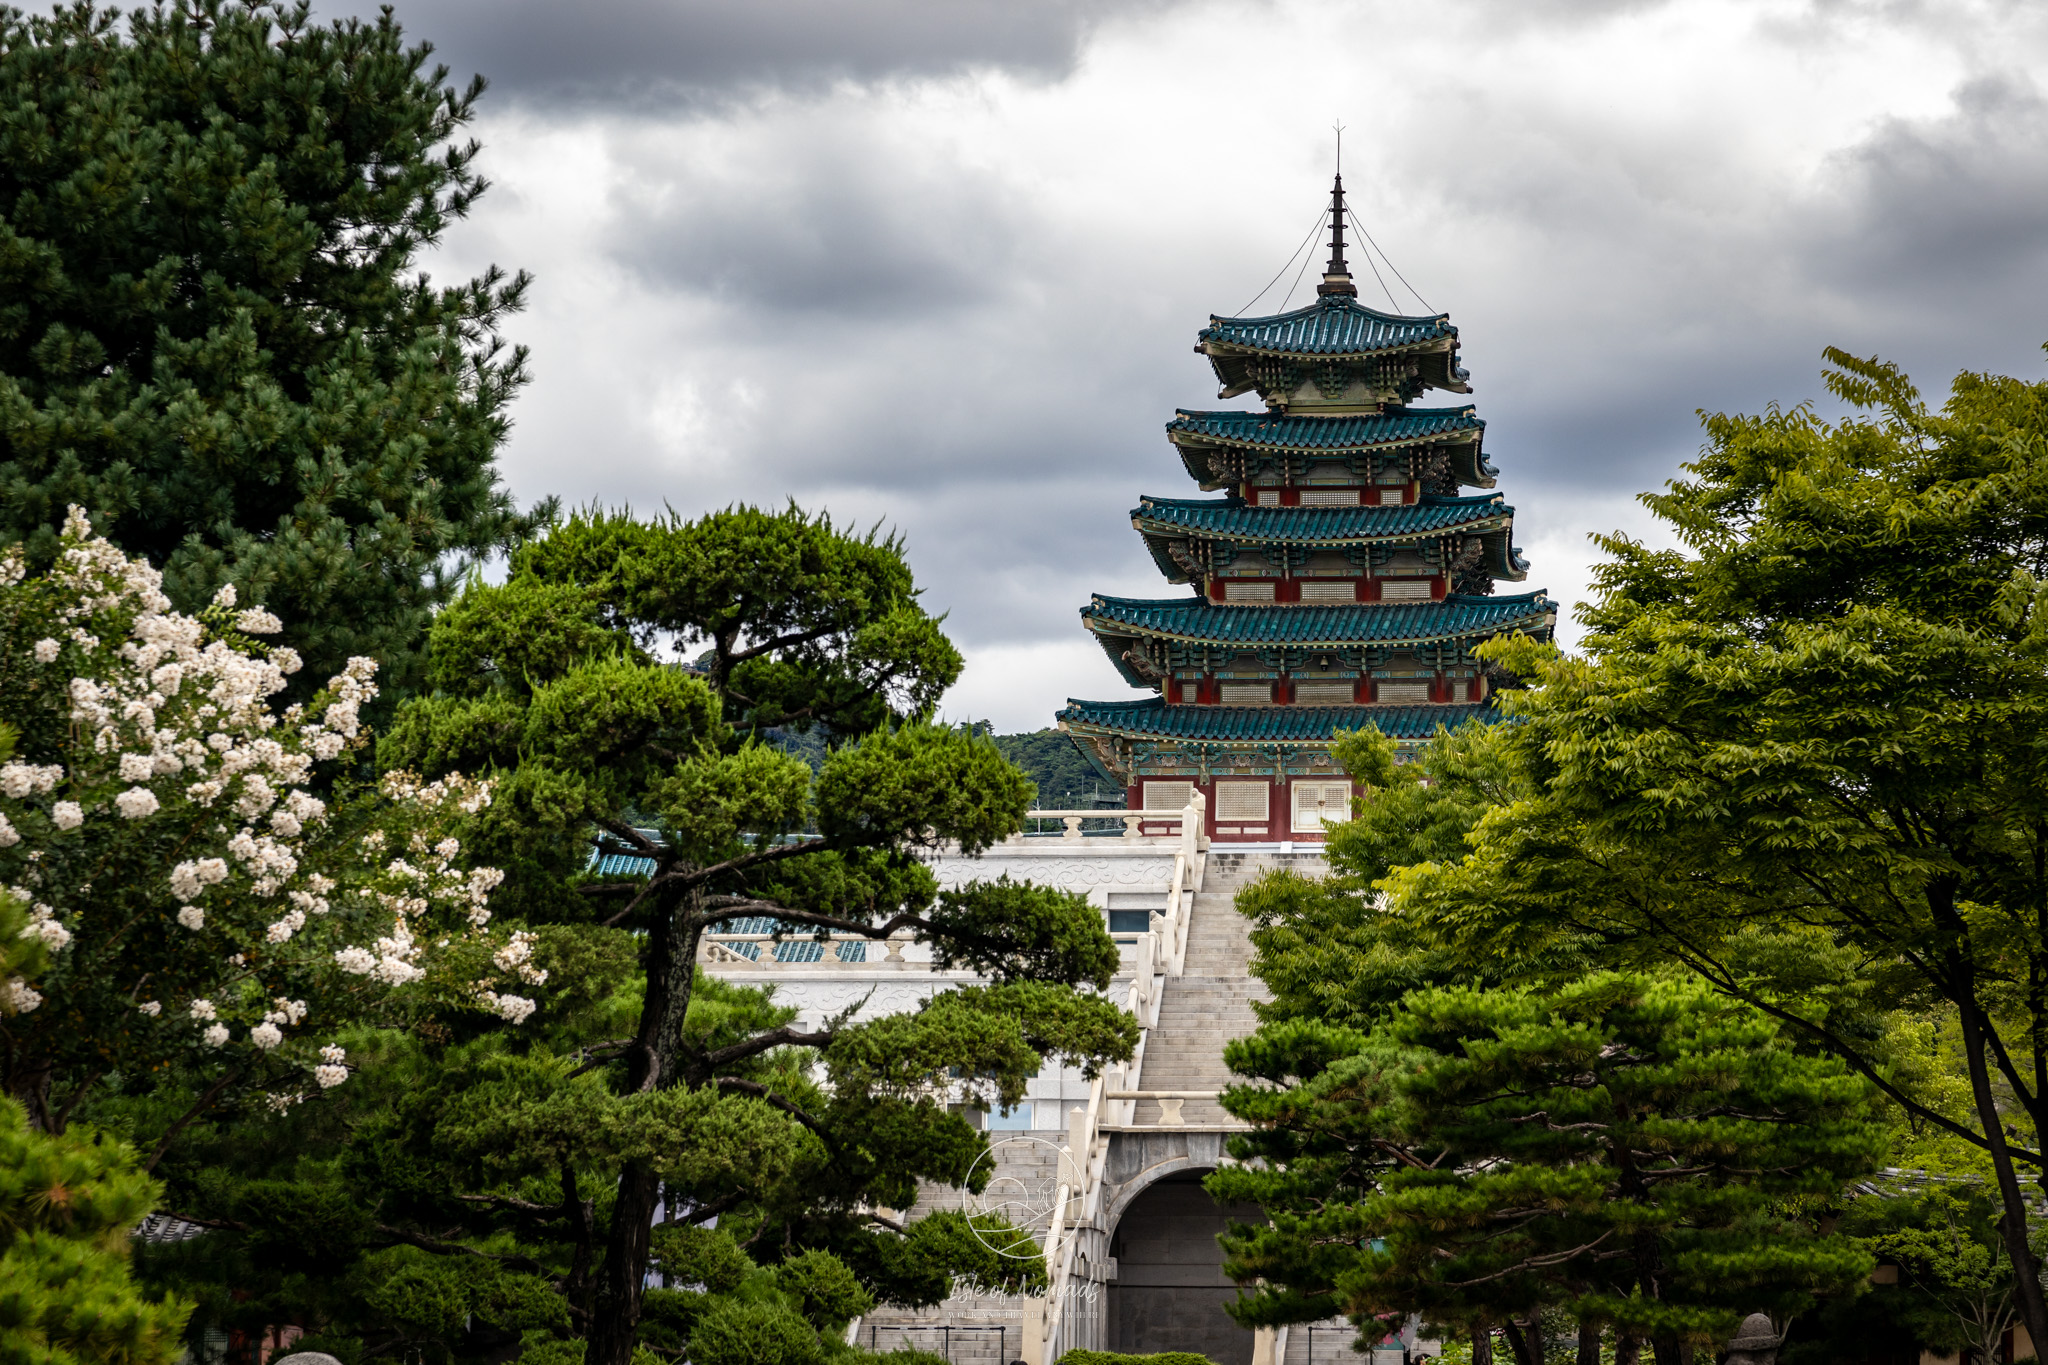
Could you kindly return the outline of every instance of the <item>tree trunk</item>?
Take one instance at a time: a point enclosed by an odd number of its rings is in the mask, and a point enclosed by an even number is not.
[[[1503,1332],[1518,1365],[1544,1365],[1541,1356],[1541,1337],[1533,1330],[1525,1334],[1521,1326],[1510,1317],[1503,1321]]]
[[[1667,1330],[1654,1333],[1651,1337],[1652,1352],[1655,1365],[1684,1365],[1681,1354],[1679,1341],[1676,1333]]]
[[[679,1052],[693,983],[694,963],[701,928],[692,914],[700,898],[695,894],[663,897],[650,927],[645,961],[646,993],[634,1047],[628,1052],[628,1090],[643,1091],[672,1087],[680,1081]],[[621,1171],[588,1331],[585,1365],[631,1365],[649,1259],[651,1228],[662,1197],[662,1181],[652,1169],[635,1162]]]
[[[622,1173],[611,1218],[606,1255],[588,1333],[585,1365],[630,1365],[642,1303],[653,1218],[660,1199],[660,1180],[651,1170],[635,1162]]]
[[[1638,1365],[1641,1352],[1641,1338],[1632,1332],[1620,1332],[1616,1336],[1614,1365]]]
[[[1986,1025],[1973,990],[1957,989],[1956,994],[1973,1097],[1992,1160],[2004,1211],[1998,1226],[2013,1267],[2020,1318],[2037,1348],[2048,1341],[2048,1299],[2044,1299],[2038,1264],[2027,1239],[2027,1211],[2004,1134],[2003,1116],[1999,1113],[1986,1062]],[[1951,957],[1951,969],[1960,975],[1969,970]]]
[[[1576,1365],[1600,1365],[1602,1330],[1600,1323],[1591,1320],[1579,1323],[1577,1342]]]
[[[1491,1330],[1488,1324],[1482,1322],[1474,1326],[1472,1333],[1472,1365],[1493,1365]]]

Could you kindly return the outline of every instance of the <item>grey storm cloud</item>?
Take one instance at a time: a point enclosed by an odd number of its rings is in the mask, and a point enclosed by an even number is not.
[[[2001,71],[1969,81],[1956,91],[1954,113],[1939,120],[1887,119],[1868,139],[1838,155],[1832,168],[1847,190],[1839,213],[1812,250],[1817,276],[1841,294],[1927,310],[1937,318],[1944,304],[1957,314],[1941,330],[1980,327],[1985,320],[1985,307],[2010,298],[2017,288],[2040,301],[2032,312],[2042,341],[2048,336],[2048,224],[2048,105],[2028,75]]]
[[[768,335],[784,340],[820,315],[841,315],[866,324],[879,317],[931,322],[956,310],[993,302],[1013,270],[1026,223],[999,176],[893,156],[866,137],[828,129],[779,149],[770,161],[699,158],[657,136],[636,161],[637,176],[618,191],[607,250],[655,290],[703,295],[730,306],[739,325],[758,319]]]
[[[984,65],[1054,77],[1071,66],[1088,27],[1108,15],[1151,7],[1157,0],[722,0],[413,0],[398,15],[410,34],[431,40],[457,73],[483,72],[506,94],[519,99],[614,105],[716,96],[746,90],[806,88],[829,83],[945,74]],[[376,6],[357,0],[353,12],[374,14]]]

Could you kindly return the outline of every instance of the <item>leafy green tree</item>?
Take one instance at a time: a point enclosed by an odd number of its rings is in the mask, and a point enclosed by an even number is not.
[[[493,906],[531,934],[537,1011],[518,1034],[451,1019],[349,1042],[366,1082],[280,1115],[268,1139],[248,1121],[199,1130],[165,1157],[175,1208],[218,1231],[160,1259],[156,1273],[203,1301],[203,1315],[257,1311],[208,1289],[248,1275],[278,1311],[315,1276],[323,1329],[373,1355],[502,1353],[511,1339],[549,1360],[575,1341],[595,1365],[625,1365],[639,1346],[711,1360],[737,1340],[773,1341],[777,1359],[834,1353],[834,1331],[866,1301],[934,1305],[959,1281],[1026,1290],[1043,1276],[1037,1262],[1001,1259],[962,1213],[899,1221],[925,1182],[966,1184],[986,1140],[949,1106],[1013,1103],[1049,1059],[1091,1068],[1136,1046],[1135,1021],[1103,998],[1117,950],[1083,897],[1001,880],[941,891],[922,855],[945,840],[972,853],[1019,828],[1033,789],[985,738],[927,720],[959,659],[919,600],[894,540],[849,534],[805,513],[736,509],[695,520],[583,514],[519,549],[504,586],[474,584],[433,623],[429,695],[404,707],[378,749],[388,766],[492,776],[498,795],[465,838],[465,848],[507,869]],[[766,914],[791,935],[919,939],[940,965],[970,968],[986,983],[940,990],[912,1013],[800,1025],[792,1008],[697,972],[703,938],[722,923]],[[490,1305],[512,1275],[548,1286],[562,1315],[548,1325]],[[327,1264],[275,1252],[305,1210],[332,1206]],[[835,742],[817,769],[759,736],[824,723]]]
[[[1863,414],[1830,425],[1805,409],[1706,419],[1709,444],[1686,480],[1646,499],[1683,545],[1665,552],[1610,537],[1580,659],[1509,641],[1487,648],[1535,687],[1504,699],[1517,721],[1494,732],[1519,795],[1479,817],[1459,857],[1404,867],[1384,880],[1390,909],[1475,954],[1592,941],[1616,957],[1674,961],[1783,1020],[1848,1061],[1916,1119],[1984,1152],[2001,1196],[2001,1221],[2029,1334],[2048,1341],[2048,1314],[2027,1229],[2019,1165],[2041,1172],[2040,1136],[2048,1116],[2048,751],[2038,740],[2048,729],[2048,385],[1966,373],[1934,411],[1894,367],[1830,351],[1829,387]],[[1899,1011],[1952,1013],[1971,1104],[1960,1118],[1891,1079],[1885,1034],[1836,1017],[1840,996],[1784,979],[1810,961],[1853,960],[1865,1016]]]
[[[1709,1348],[1751,1310],[1787,1315],[1869,1276],[1872,1258],[1850,1238],[1820,1234],[1796,1215],[1800,1200],[1832,1200],[1849,1180],[1876,1168],[1886,1141],[1866,1084],[1836,1059],[1797,1054],[1766,1015],[1691,981],[1602,972],[1550,990],[1460,987],[1416,991],[1373,1033],[1292,1020],[1228,1045],[1232,1068],[1263,1083],[1226,1092],[1226,1107],[1258,1128],[1232,1145],[1243,1161],[1206,1182],[1217,1198],[1258,1201],[1271,1224],[1234,1227],[1225,1237],[1227,1273],[1253,1289],[1232,1311],[1246,1325],[1311,1320],[1342,1311],[1363,1327],[1379,1316],[1418,1313],[1434,1323],[1479,1331],[1501,1327],[1520,1365],[1543,1365],[1542,1342],[1526,1329],[1546,1306],[1566,1307],[1583,1327],[1609,1325],[1625,1340],[1649,1340],[1659,1365],[1679,1365],[1682,1344]]]
[[[482,81],[457,92],[391,17],[312,24],[307,2],[184,0],[127,16],[81,1],[49,13],[0,16],[0,459],[0,540],[25,538],[35,561],[48,562],[67,504],[81,504],[117,543],[161,566],[173,601],[194,611],[230,582],[294,623],[287,638],[322,679],[357,654],[378,659],[392,684],[412,687],[425,622],[459,582],[459,564],[505,546],[523,526],[497,482],[493,458],[508,429],[507,403],[525,379],[523,350],[505,350],[496,333],[522,302],[528,279],[499,272],[440,286],[415,273],[418,259],[484,192],[475,143],[456,140],[473,116]]]
[[[1535,953],[1516,953],[1511,946],[1488,954],[1471,954],[1428,921],[1379,913],[1380,883],[1401,866],[1458,858],[1466,851],[1465,836],[1491,806],[1516,799],[1519,774],[1495,745],[1489,727],[1475,723],[1435,737],[1408,761],[1397,761],[1397,745],[1375,729],[1338,733],[1332,753],[1356,786],[1353,819],[1332,825],[1325,848],[1330,874],[1308,878],[1285,868],[1269,872],[1239,890],[1235,908],[1252,921],[1253,973],[1265,983],[1272,997],[1253,1006],[1266,1023],[1299,1020],[1369,1030],[1385,1020],[1408,992],[1425,986],[1566,980],[1585,971],[1592,945],[1547,941]]]
[[[0,1099],[0,1360],[10,1365],[84,1365],[95,1362],[122,1362],[126,1365],[169,1365],[181,1353],[180,1335],[190,1306],[171,1298],[151,1300],[131,1281],[128,1262],[131,1233],[154,1206],[160,1190],[136,1168],[135,1153],[120,1143],[78,1132],[54,1137],[31,1129],[21,1105]]]
[[[1969,1350],[1981,1364],[1998,1361],[2005,1335],[2016,1320],[2016,1286],[2011,1262],[1997,1228],[1997,1198],[1980,1187],[1965,1184],[1952,1187],[1934,1187],[1897,1198],[1864,1197],[1851,1202],[1839,1230],[1862,1240],[1878,1258],[1898,1266],[1904,1311],[1894,1313],[1923,1345],[1943,1351]]]

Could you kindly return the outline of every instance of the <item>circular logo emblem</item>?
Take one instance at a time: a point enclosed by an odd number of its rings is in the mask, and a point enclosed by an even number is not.
[[[1067,1148],[1041,1138],[1019,1135],[992,1142],[970,1170],[970,1178],[986,1164],[991,1173],[987,1184],[979,1194],[963,1189],[963,1209],[978,1240],[998,1255],[1018,1259],[1042,1257],[1044,1241],[1057,1214],[1063,1226],[1071,1226],[1081,1217],[1081,1174]],[[1065,1189],[1065,1204],[1062,1212],[1061,1191]]]

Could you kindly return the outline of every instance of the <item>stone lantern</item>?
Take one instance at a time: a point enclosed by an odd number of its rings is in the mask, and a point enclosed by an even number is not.
[[[1770,1318],[1762,1313],[1754,1313],[1744,1319],[1736,1335],[1727,1343],[1728,1349],[1723,1365],[1774,1365],[1782,1337],[1774,1331]]]

